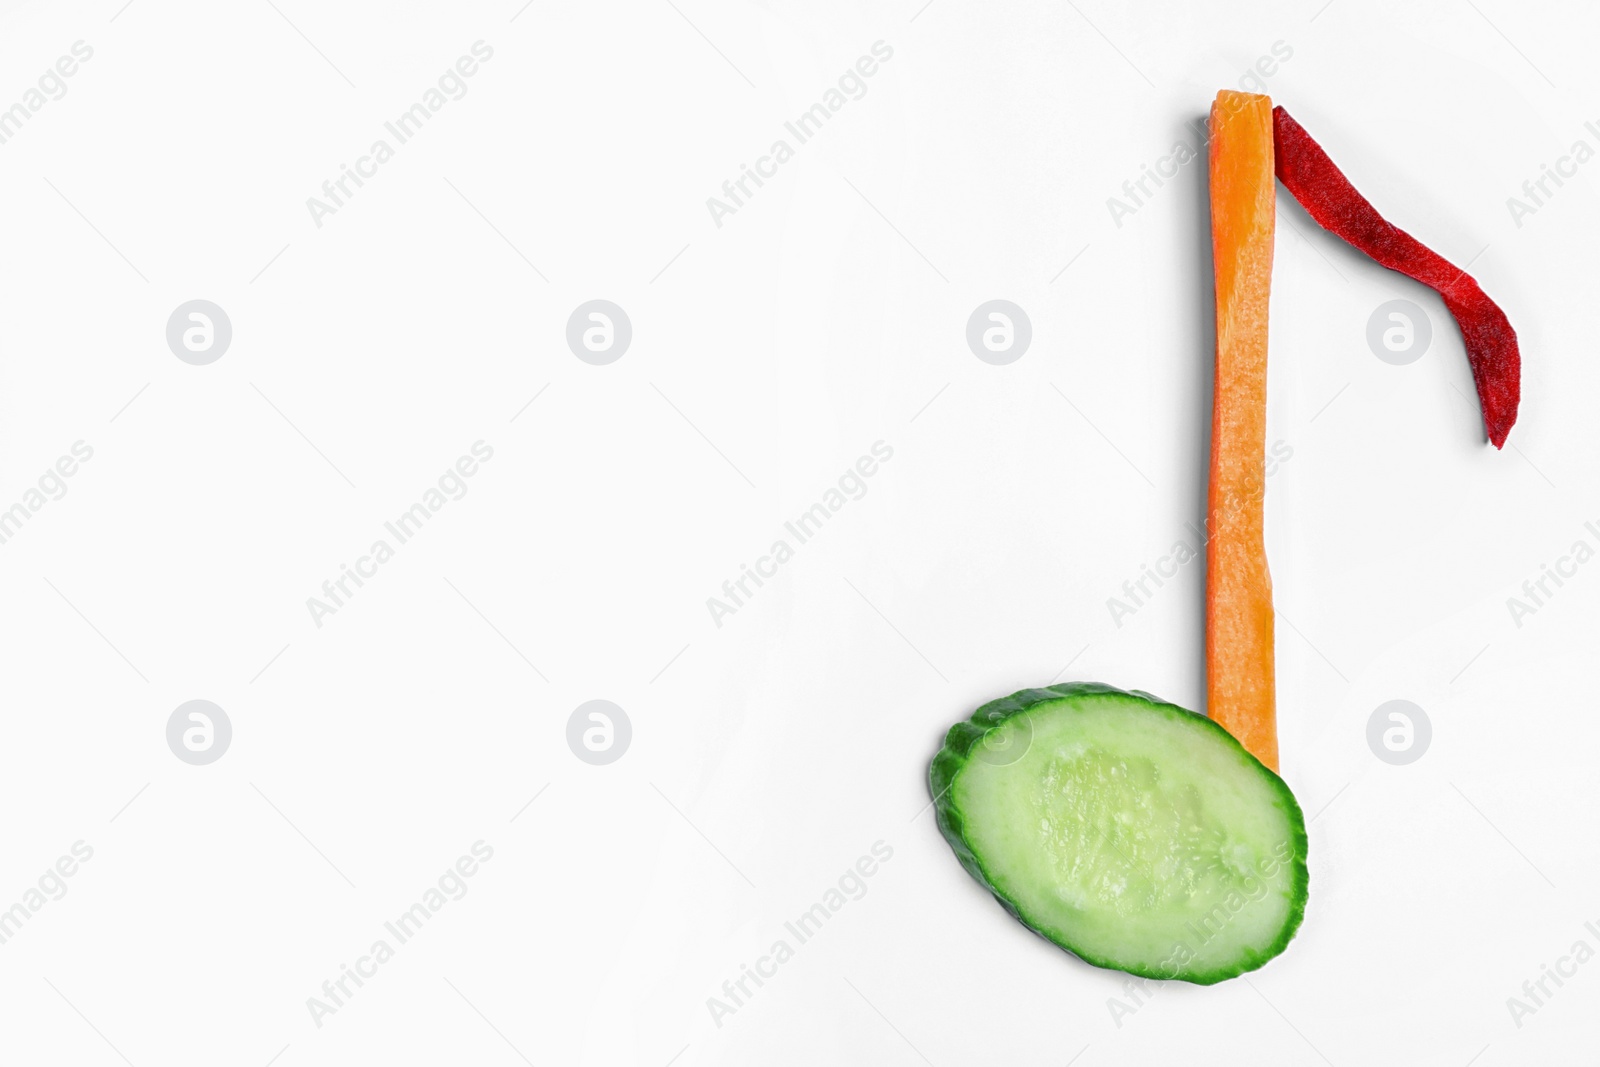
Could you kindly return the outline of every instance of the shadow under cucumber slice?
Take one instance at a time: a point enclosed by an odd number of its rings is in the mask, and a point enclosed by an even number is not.
[[[1150,696],[1094,683],[1076,683],[1026,690],[987,704],[950,730],[929,771],[938,825],[964,867],[1028,928],[1089,963],[1145,977],[1211,984],[1257,968],[1284,950],[1301,922],[1308,890],[1307,839],[1302,812],[1287,785],[1212,720]]]

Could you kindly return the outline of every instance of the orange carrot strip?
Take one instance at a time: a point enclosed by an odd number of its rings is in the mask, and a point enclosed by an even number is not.
[[[1212,237],[1215,278],[1216,347],[1208,513],[1206,629],[1208,713],[1269,769],[1278,770],[1275,713],[1274,616],[1263,532],[1268,311],[1275,214],[1272,104],[1268,96],[1223,90],[1211,109],[1209,158]]]

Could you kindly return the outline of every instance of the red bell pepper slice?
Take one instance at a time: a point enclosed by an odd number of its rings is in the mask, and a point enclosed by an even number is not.
[[[1517,416],[1520,395],[1520,356],[1516,335],[1503,310],[1486,295],[1474,279],[1404,231],[1390,224],[1354,187],[1315,140],[1281,106],[1273,109],[1276,176],[1316,222],[1386,267],[1406,275],[1437,291],[1459,326],[1479,397],[1488,438],[1498,448],[1502,447]]]

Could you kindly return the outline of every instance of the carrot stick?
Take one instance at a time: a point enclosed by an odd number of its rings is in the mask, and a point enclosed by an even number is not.
[[[1279,768],[1275,719],[1274,617],[1263,533],[1263,511],[1268,311],[1275,214],[1272,103],[1267,96],[1225,90],[1217,95],[1210,117],[1210,198],[1215,281],[1216,347],[1208,513],[1206,631],[1208,713],[1268,768]]]

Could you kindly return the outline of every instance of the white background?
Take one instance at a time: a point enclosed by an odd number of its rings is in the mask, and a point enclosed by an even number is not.
[[[1519,1028],[1505,1003],[1599,921],[1593,672],[1600,565],[1587,565],[1519,628],[1505,603],[1597,520],[1595,162],[1517,227],[1505,202],[1600,119],[1594,10],[1504,3],[927,3],[344,3],[107,0],[79,6],[12,2],[0,20],[0,107],[15,103],[79,39],[94,56],[0,151],[0,507],[10,507],[79,439],[95,455],[0,551],[5,677],[0,908],[14,904],[79,839],[95,854],[0,952],[0,1061],[22,1064],[979,1064],[1152,1063],[1493,1065],[1577,1061],[1594,1045],[1600,964],[1588,964]],[[1204,163],[1192,163],[1118,227],[1106,205],[1278,41],[1293,51],[1265,83],[1387,215],[1475,274],[1519,329],[1526,367],[1521,418],[1503,453],[1486,446],[1458,334],[1434,296],[1323,235],[1280,189],[1268,437],[1294,449],[1269,484],[1283,770],[1311,822],[1311,898],[1302,933],[1262,972],[1213,988],[1168,984],[1130,1017],[1121,975],[1086,967],[1018,927],[957,865],[926,811],[925,767],[946,727],[986,700],[1058,678],[1100,680],[1203,706],[1200,563],[1118,628],[1105,603],[1202,517],[1212,335]],[[480,838],[495,850],[468,888],[319,1028],[306,1004]],[[828,526],[719,629],[705,605],[879,439],[895,454]],[[305,604],[479,439],[495,458],[320,629]],[[494,58],[336,214],[315,226],[305,204],[480,39]],[[880,839],[894,858],[741,1009],[715,1026],[705,1004]],[[880,39],[894,57],[720,229],[705,204]],[[625,307],[635,334],[622,360],[596,368],[566,349],[566,317],[593,297]],[[983,364],[965,346],[966,317],[992,297],[1028,310],[1033,346],[1009,367]],[[1368,315],[1395,297],[1427,308],[1435,341],[1411,366],[1380,363],[1364,340]],[[218,763],[189,767],[166,748],[167,716],[196,697],[227,709],[234,741]],[[166,348],[168,314],[195,297],[221,304],[235,332],[223,359],[190,367]],[[1418,763],[1387,766],[1364,741],[1372,709],[1401,697],[1427,710],[1435,738]],[[564,740],[572,709],[600,697],[627,709],[634,740],[611,766],[580,763]]]

